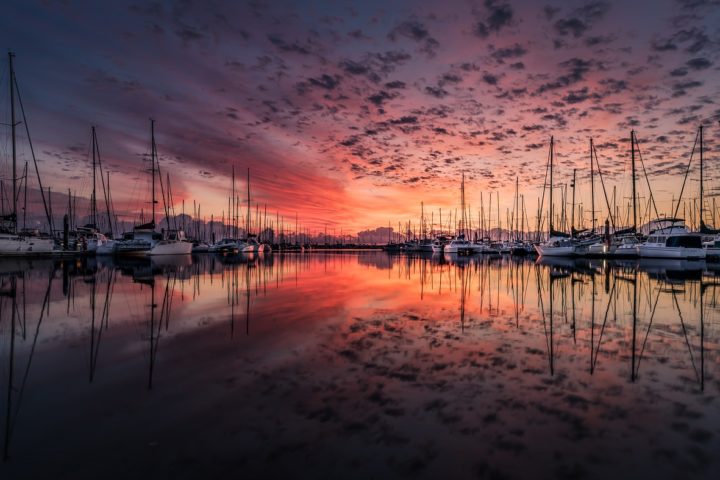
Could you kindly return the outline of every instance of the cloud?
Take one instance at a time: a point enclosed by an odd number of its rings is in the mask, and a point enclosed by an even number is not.
[[[527,53],[527,49],[517,43],[512,46],[498,49],[492,52],[491,56],[500,63],[504,63],[504,60],[518,58],[523,56]]]
[[[712,62],[706,58],[694,58],[687,61],[686,65],[695,70],[702,70],[708,68],[712,66]]]
[[[394,27],[388,34],[388,38],[393,41],[397,40],[401,37],[408,38],[422,45],[420,51],[431,57],[435,55],[436,51],[439,46],[439,42],[431,36],[425,25],[418,21],[414,20],[407,20]]]
[[[480,38],[487,38],[492,33],[497,33],[505,27],[511,25],[514,17],[514,12],[511,6],[507,3],[497,0],[485,0],[482,12],[477,15],[479,17],[476,22],[473,29],[473,33]]]
[[[448,95],[448,92],[442,88],[438,86],[439,87],[431,86],[426,86],[424,90],[427,94],[437,98],[443,98]]]
[[[610,8],[610,3],[603,1],[594,1],[586,4],[579,8],[573,10],[570,16],[559,19],[553,25],[556,32],[561,36],[572,36],[576,38],[580,37],[588,30],[599,20],[604,17]]]
[[[565,73],[555,78],[553,81],[544,83],[538,88],[536,93],[542,93],[550,90],[554,90],[567,87],[584,79],[585,74],[589,72],[591,68],[597,64],[594,60],[586,60],[576,57],[559,63],[558,66],[565,71]]]

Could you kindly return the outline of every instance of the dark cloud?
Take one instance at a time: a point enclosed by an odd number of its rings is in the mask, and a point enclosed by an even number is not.
[[[297,84],[298,92],[302,94],[306,91],[308,86],[321,88],[327,90],[334,90],[340,83],[340,77],[336,75],[323,74],[318,77],[309,78],[306,82],[301,82]]]
[[[457,84],[461,82],[462,82],[462,78],[458,75],[450,73],[447,73],[442,75],[438,82],[440,86],[443,86],[447,84]]]
[[[383,105],[383,103],[396,97],[397,97],[397,93],[391,94],[385,91],[381,91],[377,93],[368,97],[368,101],[369,101],[379,107]]]
[[[670,72],[670,75],[675,77],[679,77],[684,76],[688,74],[688,70],[685,68],[676,68]]]
[[[700,28],[694,27],[687,29],[680,29],[668,37],[662,38],[657,38],[653,40],[651,45],[653,50],[660,52],[664,52],[678,50],[684,46],[684,51],[695,54],[703,50],[710,44],[710,40],[706,33]]]
[[[672,97],[678,97],[682,96],[686,94],[688,89],[696,88],[702,86],[703,84],[702,82],[693,80],[694,81],[678,82],[672,85],[673,92]]]
[[[581,36],[592,27],[594,23],[602,18],[610,8],[610,3],[605,1],[592,1],[572,11],[570,15],[564,18],[558,19],[553,25],[556,32],[561,36],[572,36],[576,38]]]
[[[587,86],[577,90],[571,90],[567,95],[563,97],[563,101],[569,104],[575,104],[584,102],[591,99],[596,100],[600,99],[600,95],[596,93],[591,93]]]
[[[483,81],[488,84],[491,85],[497,85],[498,81],[498,77],[495,75],[488,73],[484,73],[482,77]]]
[[[537,93],[542,93],[549,90],[553,90],[567,87],[584,79],[585,74],[596,64],[593,60],[586,60],[578,58],[573,58],[558,64],[565,72],[554,80],[543,84],[538,88]]]
[[[599,45],[606,45],[614,41],[615,37],[611,35],[601,36],[590,36],[586,38],[584,42],[586,46],[591,47]]]
[[[423,45],[420,50],[430,56],[434,56],[437,48],[439,47],[439,42],[431,36],[425,25],[418,21],[414,20],[408,20],[399,24],[388,33],[388,38],[393,41],[395,41],[400,37],[405,37]]]
[[[418,122],[418,118],[415,116],[403,116],[401,117],[396,119],[390,120],[390,123],[395,125],[408,124],[414,124]]]
[[[287,52],[296,53],[304,55],[309,55],[311,52],[311,47],[308,45],[304,45],[298,42],[289,42],[285,41],[283,37],[279,35],[273,34],[268,34],[267,37],[270,42],[277,48],[282,51]]]
[[[385,87],[389,89],[403,89],[407,88],[405,82],[397,80],[393,81],[392,81],[385,84]]]
[[[448,93],[447,91],[438,86],[439,87],[431,86],[426,86],[424,91],[428,94],[437,98],[444,98]]]
[[[483,10],[475,24],[473,31],[475,35],[481,38],[487,38],[491,32],[498,33],[502,28],[511,24],[513,20],[514,14],[512,7],[507,3],[496,0],[485,0]]]
[[[508,59],[518,58],[523,56],[528,52],[525,48],[519,44],[515,44],[515,45],[508,47],[498,49],[494,51],[491,55],[494,59],[501,63],[505,60]]]
[[[547,5],[543,7],[543,12],[547,20],[552,20],[555,16],[560,10],[560,8],[548,5]]]
[[[686,62],[686,65],[695,70],[700,70],[708,68],[712,65],[711,61],[705,58],[694,58]]]
[[[350,60],[345,60],[340,63],[340,67],[346,72],[353,75],[364,75],[368,73],[369,69],[367,66]]]
[[[611,78],[602,79],[599,83],[606,88],[606,93],[611,94],[619,93],[628,89],[629,88],[627,82],[624,80],[618,80]]]

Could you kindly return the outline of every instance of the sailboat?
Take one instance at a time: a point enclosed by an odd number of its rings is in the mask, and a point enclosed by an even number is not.
[[[108,250],[111,242],[105,235],[98,230],[97,213],[97,190],[96,186],[97,170],[96,172],[99,154],[99,149],[97,141],[97,136],[95,126],[91,127],[92,149],[92,161],[93,173],[90,223],[77,229],[78,236],[82,238],[85,244],[87,252],[96,255],[99,248],[101,252]],[[109,214],[107,219],[110,221]],[[114,243],[112,243],[113,247],[114,250]]]
[[[18,209],[17,202],[18,198],[17,151],[16,127],[20,123],[16,122],[15,97],[17,90],[17,82],[15,76],[13,62],[14,54],[9,51],[8,56],[9,67],[10,121],[12,150],[12,212],[0,216],[0,256],[14,256],[45,255],[52,254],[55,248],[55,241],[51,236],[43,235],[36,231],[24,230],[18,233]],[[20,101],[20,106],[24,118],[24,110]],[[51,225],[50,214],[47,219]],[[44,199],[42,187],[40,189]],[[27,182],[27,174],[24,181]]]
[[[244,250],[246,243],[238,238],[238,226],[237,209],[238,205],[236,201],[235,186],[235,172],[233,165],[231,180],[231,196],[228,202],[228,218],[232,225],[232,232],[229,236],[226,230],[226,236],[208,247],[208,252],[212,253],[227,254],[236,254]]]
[[[564,257],[575,256],[577,243],[569,234],[555,230],[553,224],[553,174],[554,152],[554,137],[551,136],[550,142],[549,159],[549,222],[549,232],[548,241],[535,245],[535,249],[540,256],[545,256]]]
[[[260,244],[256,235],[250,233],[251,223],[250,185],[250,171],[248,167],[247,174],[247,205],[246,228],[246,237],[244,240],[244,245],[241,250],[244,253],[248,253],[271,252],[271,247],[267,244]]]
[[[465,228],[465,198],[464,177],[464,173],[462,174],[461,189],[461,203],[462,219],[459,224],[456,236],[448,243],[444,247],[444,253],[449,254],[461,254],[466,255],[474,253],[472,245],[467,239],[464,232]]]
[[[707,251],[702,244],[702,234],[688,231],[682,218],[677,218],[677,214],[680,204],[681,197],[677,204],[673,217],[660,219],[650,223],[657,227],[652,229],[646,241],[638,246],[637,250],[640,257],[651,258],[676,259],[705,259]],[[702,125],[699,132],[702,153]],[[692,154],[688,166],[688,171],[692,160]]]
[[[116,245],[115,253],[119,255],[186,255],[191,253],[192,243],[185,241],[184,231],[172,228],[162,232],[156,232],[155,213],[155,207],[156,203],[155,190],[157,151],[154,134],[154,120],[151,118],[151,166],[152,214],[150,222],[135,227],[131,233],[125,235],[125,239]],[[170,213],[166,212],[166,219]]]
[[[699,131],[700,153],[700,197],[699,201],[700,205],[699,220],[700,225],[699,232],[702,236],[703,242],[703,247],[706,252],[706,257],[716,258],[720,257],[720,230],[714,228],[705,224],[704,217],[704,171],[703,126],[700,124]]]

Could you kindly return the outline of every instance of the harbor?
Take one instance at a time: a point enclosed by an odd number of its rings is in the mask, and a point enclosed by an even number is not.
[[[720,7],[719,0],[472,0],[368,2],[273,0],[115,0],[6,0],[0,23],[0,480],[254,479],[717,480],[720,475]]]
[[[408,256],[366,251],[229,257],[212,255],[115,260],[111,258],[14,260],[0,263],[3,361],[13,375],[2,383],[6,400],[2,472],[8,478],[42,477],[58,471],[82,478],[101,468],[139,476],[156,475],[191,478],[201,474],[220,475],[234,462],[250,476],[287,476],[298,468],[331,472],[352,471],[351,478],[453,475],[490,470],[494,475],[525,476],[540,468],[559,477],[604,476],[620,465],[627,474],[712,476],[718,471],[716,398],[720,391],[720,343],[719,270],[697,261],[691,265],[560,259],[538,262],[525,258]],[[127,455],[140,460],[127,465]]]

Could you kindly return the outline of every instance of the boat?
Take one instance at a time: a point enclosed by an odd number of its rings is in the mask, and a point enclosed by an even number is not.
[[[191,254],[193,245],[191,242],[187,241],[183,230],[179,229],[163,230],[161,238],[155,242],[147,253],[149,256],[164,255],[186,255]]]
[[[444,253],[452,254],[467,255],[473,254],[474,250],[471,243],[466,239],[464,234],[460,234],[453,238],[450,242],[444,246]]]
[[[707,253],[702,243],[702,234],[689,232],[685,226],[683,219],[675,218],[658,219],[654,222],[664,225],[651,232],[646,241],[638,246],[637,250],[640,257],[647,258],[690,259],[705,259]]]
[[[449,243],[450,239],[447,237],[442,235],[438,235],[433,241],[431,245],[432,251],[434,253],[441,253],[444,251],[444,247]]]
[[[184,231],[180,229],[170,229],[169,213],[166,205],[166,220],[168,224],[168,229],[157,233],[155,219],[156,214],[155,209],[156,202],[155,193],[156,166],[158,162],[157,149],[154,134],[154,120],[151,118],[151,179],[152,185],[151,189],[152,201],[151,218],[150,222],[135,227],[131,233],[126,233],[123,239],[115,245],[114,251],[116,255],[126,256],[187,255],[191,253],[192,243],[185,239]]]
[[[208,253],[234,254],[240,252],[244,248],[245,244],[240,240],[232,238],[224,238],[219,241],[213,244],[208,247]]]
[[[204,241],[196,240],[192,242],[192,247],[191,252],[194,253],[206,253],[209,251],[210,245]]]
[[[244,253],[256,253],[260,252],[261,246],[257,239],[254,235],[249,235],[243,242],[242,248],[239,250]]]
[[[17,88],[17,81],[15,77],[13,62],[14,53],[8,52],[10,95],[10,124],[12,143],[12,204],[12,211],[8,214],[0,216],[0,257],[7,256],[19,256],[52,255],[56,250],[56,241],[49,235],[45,235],[36,230],[18,230],[18,205],[17,205],[19,189],[17,184],[19,175],[16,174],[17,163],[16,128],[20,123],[15,119],[15,96]],[[49,225],[53,225],[49,214],[46,207],[46,213]],[[43,189],[40,189],[45,204]],[[27,174],[24,179],[27,181]]]
[[[535,245],[535,249],[540,256],[565,257],[576,256],[577,241],[568,234],[554,229],[553,222],[553,172],[554,150],[554,137],[551,136],[550,142],[549,159],[549,189],[550,193],[549,198],[549,230],[548,239],[544,242]]]

